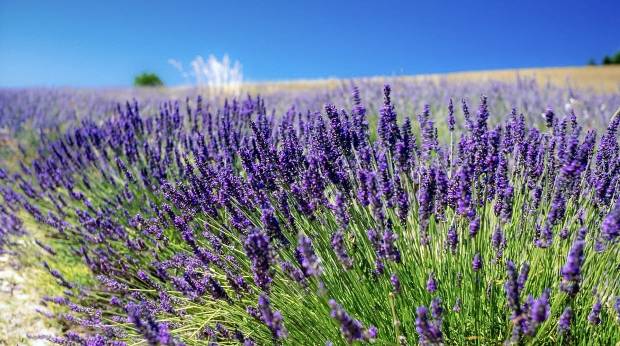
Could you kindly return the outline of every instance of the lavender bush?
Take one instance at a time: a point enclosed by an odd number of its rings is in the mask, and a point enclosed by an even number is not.
[[[400,116],[402,98],[385,85],[375,121],[362,101],[364,88],[354,90],[344,110],[330,104],[304,113],[295,108],[282,112],[269,112],[267,99],[247,97],[208,108],[199,97],[185,104],[165,102],[153,116],[131,102],[114,117],[99,123],[85,120],[54,140],[43,142],[31,164],[1,177],[4,203],[16,212],[45,226],[51,239],[45,246],[52,260],[58,248],[82,259],[96,280],[76,283],[65,276],[71,270],[44,264],[64,292],[62,296],[46,298],[51,316],[71,326],[66,334],[46,337],[59,344],[126,345],[142,342],[150,345],[253,344],[462,344],[470,343],[611,344],[620,340],[619,304],[620,288],[620,205],[617,201],[620,172],[620,150],[617,137],[620,115],[607,111],[596,116],[608,123],[600,135],[581,126],[576,109],[541,107],[524,115],[516,108],[492,116],[489,105],[503,102],[482,97],[478,105],[456,99],[418,108],[416,117]]]

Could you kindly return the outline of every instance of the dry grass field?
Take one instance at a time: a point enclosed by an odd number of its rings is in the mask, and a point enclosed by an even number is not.
[[[607,65],[609,66],[564,67],[544,68],[532,68],[505,70],[473,71],[452,73],[443,75],[430,75],[429,78],[445,78],[452,81],[487,80],[513,81],[517,76],[526,77],[534,77],[541,83],[549,83],[562,86],[567,85],[579,88],[590,88],[599,91],[616,92],[620,91],[620,66]]]
[[[540,83],[549,83],[559,86],[569,86],[581,89],[591,89],[602,92],[620,92],[620,66],[616,65],[601,66],[561,67],[510,69],[495,70],[473,71],[405,76],[384,76],[368,77],[368,79],[378,80],[391,79],[413,79],[424,80],[429,79],[437,81],[444,80],[451,82],[460,82],[494,80],[509,82],[515,81],[520,77],[535,78]],[[318,79],[314,80],[300,80],[251,83],[245,85],[243,89],[252,90],[276,90],[284,88],[291,90],[302,90],[314,88],[323,88],[331,86],[336,86],[343,80],[337,79]]]

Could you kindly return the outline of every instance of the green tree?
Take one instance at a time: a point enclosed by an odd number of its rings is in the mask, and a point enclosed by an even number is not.
[[[591,66],[593,66],[597,65],[597,64],[594,58],[591,58],[589,59],[587,64]]]
[[[620,51],[618,51],[610,59],[612,64],[620,64]]]
[[[138,75],[134,78],[134,86],[141,87],[156,87],[163,86],[163,83],[159,76],[154,73],[149,73],[145,72]]]
[[[608,65],[612,63],[610,57],[606,55],[607,56],[604,56],[602,63],[604,65]]]

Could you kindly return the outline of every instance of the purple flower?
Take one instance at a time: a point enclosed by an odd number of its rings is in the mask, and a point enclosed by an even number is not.
[[[396,235],[392,231],[388,230],[384,231],[382,235],[371,229],[367,231],[367,236],[371,243],[378,257],[378,260],[384,259],[393,261],[400,264],[401,257],[400,252],[397,248],[395,244],[396,239]]]
[[[616,311],[617,317],[620,321],[620,296],[615,298],[614,310]]]
[[[398,210],[398,215],[400,220],[403,225],[407,223],[407,219],[410,208],[409,195],[407,191],[402,187],[397,174],[394,177],[395,180],[396,190],[397,197],[396,195]]]
[[[321,174],[319,170],[320,164],[320,160],[314,154],[308,158],[308,163],[307,168],[303,176],[303,190],[307,192],[311,198],[315,201],[323,202],[324,198],[325,182],[325,178]]]
[[[359,150],[367,145],[368,131],[368,123],[365,116],[366,114],[366,108],[362,105],[358,86],[354,86],[352,94],[353,98],[353,102],[354,106],[352,112],[353,121],[352,138],[354,147]]]
[[[340,262],[346,269],[350,269],[352,266],[352,259],[348,256],[346,248],[344,242],[344,235],[342,231],[338,230],[332,235],[331,242],[332,247],[337,257]]]
[[[608,241],[613,241],[620,236],[620,201],[616,202],[615,206],[605,218],[602,224],[601,229],[601,233],[604,239]]]
[[[416,309],[416,320],[415,324],[419,339],[419,343],[422,345],[435,344],[440,344],[443,342],[443,338],[440,326],[436,325],[433,321],[429,319],[427,307],[421,306]]]
[[[528,278],[530,267],[529,265],[526,261],[522,266],[519,275],[517,279],[517,287],[520,292],[524,289],[526,282]]]
[[[534,335],[539,325],[548,319],[550,312],[550,308],[549,297],[550,293],[549,289],[545,289],[545,290],[539,299],[534,299],[530,306],[529,313],[529,320],[528,331],[530,335]]]
[[[219,282],[211,276],[207,275],[203,281],[203,283],[213,298],[214,300],[221,299],[227,301],[231,301],[226,292]]]
[[[197,246],[194,237],[193,232],[183,217],[177,215],[174,219],[174,224],[176,228],[181,234],[183,238],[188,244],[194,248]]]
[[[426,289],[428,292],[432,294],[433,293],[437,290],[437,283],[433,273],[431,272],[429,275],[426,285]]]
[[[495,249],[496,253],[496,260],[499,260],[503,255],[503,249],[505,248],[506,242],[504,235],[501,229],[498,226],[492,235],[491,240],[491,244],[494,249]]]
[[[369,229],[367,232],[367,237],[372,245],[376,252],[380,252],[381,248],[381,239],[379,233],[373,229]]]
[[[430,159],[433,151],[439,152],[439,145],[437,137],[437,128],[434,127],[434,122],[428,118],[430,111],[430,107],[426,104],[424,114],[426,114],[421,117],[425,119],[423,123],[421,123],[422,135],[421,157],[424,161]]]
[[[570,307],[567,307],[563,312],[559,318],[558,323],[558,332],[561,334],[568,334],[570,331],[571,322],[572,318],[572,311]]]
[[[472,267],[474,271],[475,272],[479,271],[482,267],[482,262],[481,258],[480,253],[476,253],[472,261]]]
[[[306,276],[320,276],[322,272],[322,269],[320,265],[320,260],[313,249],[312,242],[309,238],[305,236],[300,234],[298,241],[298,245],[297,250],[300,255],[301,259],[300,263]]]
[[[98,275],[97,278],[102,284],[111,290],[123,293],[129,290],[129,287],[123,283],[121,283],[104,275]]]
[[[447,248],[454,254],[456,251],[458,244],[458,235],[455,228],[454,227],[450,227],[447,234],[446,243]]]
[[[471,131],[472,130],[474,126],[471,119],[471,115],[469,109],[469,108],[465,99],[461,99],[462,109],[463,114],[465,119],[466,124],[466,128]]]
[[[367,169],[358,169],[358,173],[359,187],[357,193],[357,197],[362,206],[367,207],[371,202],[371,197],[374,192],[375,181],[375,177],[374,172],[365,170]]]
[[[461,299],[459,298],[458,297],[452,309],[455,312],[459,313],[461,310]]]
[[[563,195],[558,193],[553,200],[547,219],[548,224],[552,226],[558,224],[559,222],[564,216],[566,208],[566,201]]]
[[[392,151],[394,150],[397,142],[400,137],[400,131],[397,122],[397,115],[394,110],[394,106],[392,105],[390,96],[391,90],[390,86],[386,84],[384,87],[384,104],[380,111],[380,114],[378,131],[384,145]]]
[[[244,244],[244,249],[251,262],[253,275],[255,283],[264,291],[268,291],[272,280],[273,272],[271,265],[273,260],[273,256],[268,236],[260,231],[259,229],[254,229],[247,237]]]
[[[286,338],[288,334],[286,329],[283,324],[283,318],[280,311],[272,311],[269,298],[265,293],[260,293],[258,301],[258,308],[262,322],[266,324],[271,331],[274,339],[282,339]]]
[[[418,194],[419,207],[418,209],[420,221],[423,223],[427,222],[434,208],[434,202],[436,186],[436,173],[435,169],[431,167],[432,168],[424,169],[422,171],[422,178],[421,185],[419,189]]]
[[[283,262],[280,262],[280,266],[283,272],[289,276],[292,279],[304,287],[306,287],[307,283],[306,276],[302,270],[296,267],[289,262],[285,261],[281,261]]]
[[[382,275],[385,269],[385,266],[382,260],[378,258],[375,261],[375,269],[372,273],[376,276]]]
[[[337,144],[341,151],[347,156],[349,156],[351,151],[351,137],[346,123],[343,123],[342,118],[338,112],[335,106],[329,104],[325,106],[326,114],[330,121],[333,142]],[[344,109],[342,113],[346,113]]]
[[[588,321],[593,325],[599,325],[601,322],[600,315],[602,308],[602,304],[599,296],[592,307],[592,308],[588,316]]]
[[[378,175],[381,179],[380,190],[385,203],[388,208],[392,208],[394,204],[394,189],[393,182],[390,175],[389,170],[389,164],[387,160],[387,155],[385,150],[381,150],[378,154],[377,160],[378,170]]]
[[[392,285],[394,293],[400,293],[401,287],[401,285],[398,277],[396,274],[392,274],[390,278],[390,281]]]
[[[443,309],[441,305],[442,301],[439,297],[436,297],[432,299],[430,307],[432,317],[436,320],[441,320]]]
[[[367,333],[366,333],[369,340],[370,341],[372,341],[376,339],[378,335],[378,328],[372,325],[367,329]]]
[[[338,222],[340,229],[345,230],[348,226],[350,219],[350,217],[348,213],[347,208],[346,200],[342,193],[337,193],[335,198],[334,213]]]
[[[398,167],[402,172],[408,172],[415,162],[414,159],[414,155],[417,150],[414,136],[411,129],[411,120],[407,117],[404,122],[401,129],[401,137],[398,141],[396,145],[396,151],[395,156]]]
[[[128,169],[124,162],[119,158],[117,156],[116,161],[117,168],[119,172],[119,173],[123,173],[125,176],[128,182],[133,183],[136,181],[133,175]]]
[[[561,268],[562,281],[560,287],[561,290],[573,297],[578,293],[581,279],[581,266],[583,265],[584,257],[584,251],[585,241],[581,240],[576,240],[569,251],[565,265]]]
[[[356,341],[369,341],[377,337],[377,329],[372,326],[368,329],[365,329],[361,322],[351,317],[335,300],[331,299],[328,303],[331,309],[331,317],[337,320],[340,325],[340,331],[349,343]]]
[[[543,112],[543,116],[546,122],[547,127],[552,128],[554,123],[554,117],[555,115],[551,107],[548,107],[544,113]]]
[[[183,344],[174,339],[170,334],[167,324],[156,322],[151,314],[150,310],[147,308],[145,302],[139,305],[134,303],[129,303],[125,308],[128,317],[128,321],[132,323],[134,326],[142,335],[149,344],[154,346],[158,345],[179,346]]]
[[[104,336],[99,335],[95,335],[95,336],[90,337],[85,340],[85,346],[106,346],[112,344],[112,342],[104,337]]]
[[[506,268],[508,277],[504,285],[504,288],[506,295],[508,305],[512,312],[512,318],[514,319],[521,315],[520,292],[518,282],[517,269],[515,265],[511,260],[507,260],[506,264]]]
[[[480,219],[481,218],[477,217],[470,221],[469,226],[469,234],[471,238],[474,238],[478,232],[480,228]]]
[[[390,230],[386,230],[383,234],[381,248],[382,257],[393,261],[400,264],[401,259],[401,255],[399,250],[397,248],[395,243],[397,237],[395,233]]]
[[[448,128],[450,132],[454,131],[456,120],[455,122],[454,111],[454,107],[452,99],[449,100],[448,111]]]
[[[281,242],[282,244],[287,245],[289,242],[282,232],[278,219],[275,216],[273,209],[269,206],[262,208],[261,220],[271,239],[277,240]]]
[[[530,212],[535,213],[539,206],[542,198],[542,194],[543,190],[541,186],[537,186],[532,190],[531,194],[532,196],[531,200],[532,199],[530,206]]]
[[[344,234],[339,230],[332,235],[331,244],[338,259],[346,269],[351,269],[353,263],[351,259],[347,253],[344,243]]]

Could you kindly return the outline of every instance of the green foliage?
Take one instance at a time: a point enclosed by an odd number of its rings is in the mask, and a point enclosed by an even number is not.
[[[154,73],[151,73],[145,72],[138,75],[134,78],[134,86],[139,87],[159,87],[164,85],[162,81],[159,77],[159,76]]]
[[[620,51],[619,51],[614,54],[615,55],[609,56],[610,55],[605,55],[602,61],[603,66],[604,65],[607,65],[620,64]]]
[[[611,60],[612,64],[620,64],[620,51],[616,52],[612,57]]]

